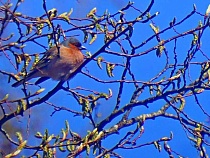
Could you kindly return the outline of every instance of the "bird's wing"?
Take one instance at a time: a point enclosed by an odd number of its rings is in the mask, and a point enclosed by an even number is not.
[[[57,47],[53,47],[47,51],[44,55],[33,68],[34,69],[31,69],[27,76],[23,79],[26,81],[30,80],[31,78],[40,77],[41,77],[41,74],[43,74],[42,71],[45,72],[43,71],[46,67],[47,70],[47,67],[48,63],[58,55],[58,49]]]
[[[38,62],[34,67],[35,68],[31,70],[34,71],[34,69],[41,69],[45,67],[52,59],[58,55],[58,53],[57,53],[59,48],[55,47],[53,47],[47,51],[44,55]]]
[[[49,77],[42,77],[38,79],[35,83],[35,85],[37,85],[51,78]]]
[[[38,77],[43,77],[43,78],[37,81],[37,84],[43,81],[43,80],[47,80],[45,79],[49,78],[43,75],[42,70],[47,69],[47,66],[52,59],[54,59],[59,56],[58,51],[59,48],[57,47],[53,47],[47,51],[44,55],[33,68],[26,77],[25,77],[19,81],[18,81],[11,86],[16,87],[33,78]],[[59,45],[59,47],[61,46],[63,45]],[[43,76],[41,76],[42,74]]]

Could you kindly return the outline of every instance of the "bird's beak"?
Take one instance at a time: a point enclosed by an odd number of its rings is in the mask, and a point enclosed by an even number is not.
[[[86,47],[82,46],[81,45],[80,50],[87,50]]]

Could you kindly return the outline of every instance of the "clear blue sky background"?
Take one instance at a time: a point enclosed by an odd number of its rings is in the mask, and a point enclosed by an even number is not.
[[[45,129],[49,129],[50,133],[60,134],[60,129],[64,127],[64,120],[68,120],[72,130],[77,132],[83,136],[86,135],[86,131],[93,128],[87,119],[82,120],[64,111],[58,112],[50,118],[50,115],[54,109],[45,104],[44,104],[31,109],[30,127],[31,133],[35,132],[38,130],[43,133]],[[194,148],[192,143],[190,143],[180,125],[179,122],[165,119],[156,119],[158,120],[147,121],[145,124],[145,133],[139,141],[140,144],[169,135],[172,130],[174,134],[174,140],[168,144],[179,153],[187,157],[197,157],[198,154]],[[186,1],[178,0],[174,1],[164,0],[159,0],[155,2],[150,13],[160,12],[160,15],[154,19],[155,24],[161,29],[167,28],[174,17],[179,21],[193,10],[193,4],[196,4],[198,11],[204,14],[209,4],[209,0],[191,0]],[[98,16],[99,15],[103,14],[106,9],[112,14],[118,11],[128,3],[128,0],[105,0],[107,1],[87,0],[84,1],[80,0],[47,0],[47,9],[57,8],[59,14],[67,12],[73,7],[73,13],[70,17],[81,18],[86,17],[86,15],[92,8],[96,7]],[[101,118],[97,118],[98,122],[107,116],[111,112],[113,103],[115,105],[118,85],[111,84],[107,85],[97,83],[79,74],[69,83],[72,88],[79,86],[86,88],[91,88],[94,90],[108,93],[108,88],[111,88],[113,92],[113,98],[107,101],[103,100],[100,103],[99,111],[98,112],[102,114]],[[159,59],[153,54],[141,58],[137,58],[135,62],[133,62],[132,68],[140,80],[146,81],[163,68],[165,58],[163,57]],[[159,153],[152,144],[151,146],[131,151],[116,150],[125,158],[132,157],[150,158],[153,157],[167,157],[167,153],[163,151]],[[45,13],[42,7],[42,0],[25,0],[18,11],[31,16],[39,16]],[[63,92],[60,92],[49,100],[59,106],[66,106],[79,111],[81,109],[75,100]],[[148,24],[144,25],[138,24],[134,28],[134,33],[132,39],[136,45],[141,43],[144,39],[154,34]],[[188,100],[186,110],[193,119],[196,119],[201,122],[205,122],[207,118],[199,111],[199,107],[194,103],[194,100]],[[204,20],[197,16],[194,17],[181,25],[181,26],[176,29],[181,32],[186,31],[198,25],[199,20]],[[105,67],[101,71],[94,62],[87,65],[88,70],[93,74],[102,79],[109,79],[105,73]],[[136,108],[135,113],[131,113],[133,117],[139,114],[147,113],[159,109],[164,103],[160,101],[151,106],[151,109],[147,109],[142,107]],[[183,59],[181,54],[183,53],[185,58],[186,50],[189,46],[192,37],[181,42],[179,49],[178,47],[180,63]],[[93,45],[85,44],[84,45],[92,54],[98,50],[103,44],[103,39],[99,37],[99,39]],[[146,0],[134,0],[135,7],[143,11],[146,9],[150,1]],[[32,45],[27,45],[25,52],[31,53],[44,52],[42,48]],[[123,135],[114,135],[103,142],[108,148],[112,147],[113,142],[114,142]],[[49,81],[41,85],[48,90],[51,89],[57,83],[54,81]],[[203,51],[207,52],[210,49],[208,43],[207,36],[204,36],[203,40]],[[207,105],[208,99],[206,99],[207,95],[202,95],[200,98],[202,103],[206,106],[206,110],[210,112],[209,108]],[[130,98],[130,94],[124,93],[121,105],[126,104]],[[128,19],[134,19],[136,12],[130,11],[125,13]],[[27,111],[24,118],[20,118],[22,127],[26,129],[26,125]],[[20,88],[15,89],[16,93],[14,97],[20,97],[23,95]],[[140,52],[157,44],[153,41],[139,51]],[[83,34],[80,32],[73,32],[67,35],[79,34],[78,39],[83,40]],[[166,39],[174,35],[169,32],[160,36],[165,39]],[[31,137],[29,137],[30,143],[35,144],[40,141]],[[114,62],[119,59],[112,58],[109,56],[105,56],[106,60]],[[5,35],[15,31],[11,26],[5,34]],[[126,92],[132,91],[133,87],[127,86]],[[8,67],[4,67],[5,71],[15,71]],[[130,127],[119,132],[124,134],[125,130],[134,129]],[[47,46],[47,39],[43,39],[42,43]],[[120,76],[117,71],[114,71],[116,78]],[[205,61],[205,59],[197,57],[198,61]],[[1,80],[1,84],[5,84],[7,80]],[[2,67],[7,63],[1,62],[0,67]],[[43,125],[37,129],[35,128],[38,124]],[[196,72],[192,73],[192,77],[196,77]],[[8,89],[14,92],[14,88],[8,87]],[[168,49],[172,51],[172,49],[168,44]],[[206,153],[210,153],[208,148]],[[118,49],[113,46],[112,49]],[[82,25],[79,21],[77,24]],[[71,27],[66,25],[65,28]],[[143,98],[148,96],[141,96]]]

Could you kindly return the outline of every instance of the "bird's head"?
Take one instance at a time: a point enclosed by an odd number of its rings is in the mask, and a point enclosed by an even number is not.
[[[83,46],[82,45],[79,40],[74,37],[71,37],[67,39],[62,42],[61,44],[65,46],[65,47],[69,47],[70,49],[71,45],[76,47],[81,50],[85,50],[87,49]]]

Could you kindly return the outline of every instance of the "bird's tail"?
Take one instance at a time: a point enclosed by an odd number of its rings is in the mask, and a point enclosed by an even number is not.
[[[12,83],[12,87],[18,87],[19,86],[30,79],[31,78],[26,77],[22,79],[21,80],[16,82],[13,84]]]
[[[12,87],[17,87],[24,83],[25,82],[33,78],[39,77],[40,73],[38,70],[35,70],[30,73],[25,77],[19,81],[18,81],[13,84],[12,83]]]
[[[17,87],[25,82],[24,81],[23,79],[19,81],[18,81],[13,84],[12,83],[12,87]]]

